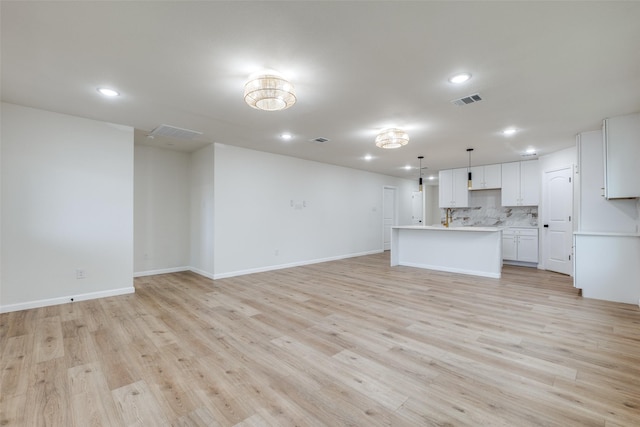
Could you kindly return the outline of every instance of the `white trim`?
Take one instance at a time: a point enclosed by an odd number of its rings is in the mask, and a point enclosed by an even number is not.
[[[399,265],[418,268],[454,273],[478,276],[492,278],[501,278],[501,273],[493,273],[485,271],[479,271],[463,269],[455,267],[451,267],[436,265],[432,265],[420,263],[404,262],[401,264],[397,264]]]
[[[214,279],[214,275],[213,274],[203,270],[192,267],[191,266],[188,270],[192,272],[200,275],[213,280]]]
[[[118,289],[67,296],[48,299],[31,301],[22,303],[0,306],[0,313],[10,312],[43,307],[63,304],[73,302],[116,296],[135,293],[135,287],[127,287]]]
[[[156,275],[163,274],[179,272],[188,271],[192,271],[193,269],[187,266],[177,267],[162,269],[144,271],[138,272],[134,272],[133,277],[140,277]]]
[[[219,274],[214,274],[212,278],[209,274],[204,276],[215,279],[220,279],[249,274],[270,271],[313,264],[343,259],[375,254],[384,252],[382,250],[378,249],[359,253],[348,254],[319,259],[296,262],[292,263],[268,266]],[[202,274],[193,269],[191,270],[197,273]]]

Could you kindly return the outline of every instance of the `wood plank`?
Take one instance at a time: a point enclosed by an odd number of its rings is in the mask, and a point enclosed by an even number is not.
[[[170,424],[161,405],[155,397],[144,380],[141,380],[131,384],[112,390],[112,395],[123,420],[124,426],[131,427],[160,426],[169,426]]]

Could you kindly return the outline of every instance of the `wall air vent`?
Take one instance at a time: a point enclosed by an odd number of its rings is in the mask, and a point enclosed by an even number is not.
[[[310,142],[318,144],[322,144],[327,142],[330,140],[327,138],[321,137],[317,137],[319,138],[311,139]]]
[[[479,93],[476,93],[471,95],[451,101],[451,103],[457,106],[462,106],[481,101],[483,99],[482,98]]]
[[[163,124],[157,127],[146,136],[162,136],[189,140],[194,138],[202,134],[202,132],[195,131],[187,129],[180,128]]]
[[[533,152],[535,153],[527,153],[521,154],[521,157],[526,158],[530,157],[534,157],[537,156],[537,153]]]

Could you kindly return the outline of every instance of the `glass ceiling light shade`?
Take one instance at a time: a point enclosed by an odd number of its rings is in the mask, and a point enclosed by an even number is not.
[[[294,86],[284,78],[274,74],[262,74],[253,78],[246,83],[244,90],[244,99],[247,104],[253,108],[266,111],[277,111],[286,109],[295,104],[296,98]]]
[[[395,128],[383,129],[376,137],[375,143],[378,147],[388,149],[400,148],[401,147],[408,144],[409,140],[408,134],[404,131],[400,129]]]

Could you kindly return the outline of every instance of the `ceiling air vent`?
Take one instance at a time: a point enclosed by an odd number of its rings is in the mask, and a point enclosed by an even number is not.
[[[183,139],[192,139],[202,134],[202,132],[195,131],[187,129],[180,128],[163,124],[157,127],[148,134],[148,136],[162,136]]]
[[[451,101],[454,105],[461,106],[467,105],[473,103],[478,102],[482,100],[480,94],[476,93],[471,95]]]
[[[317,137],[319,138],[312,139],[309,141],[318,144],[320,144],[328,142],[330,140],[327,138],[321,137]]]

